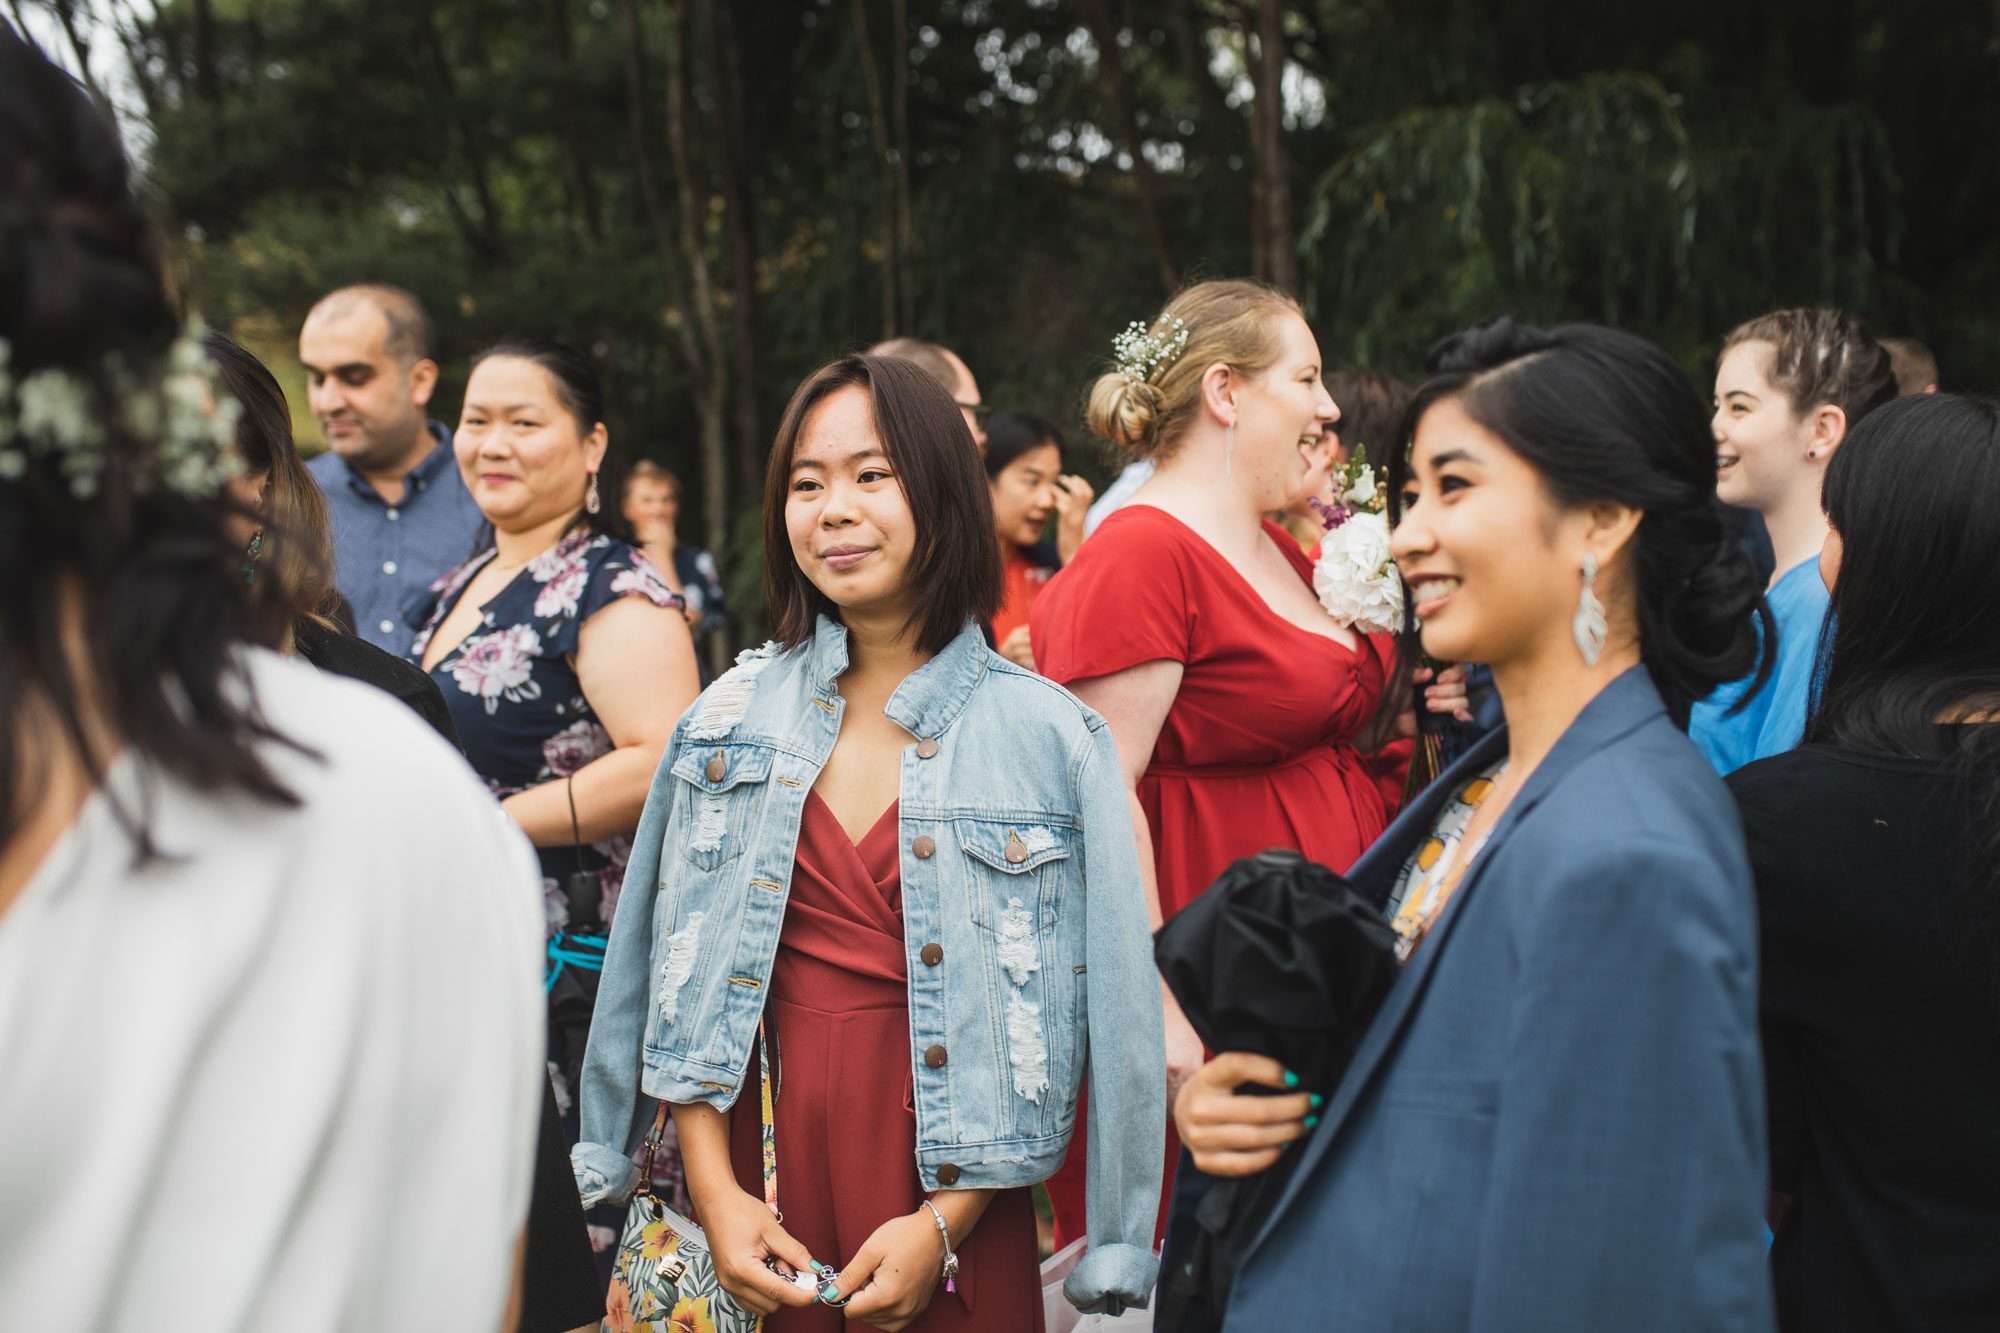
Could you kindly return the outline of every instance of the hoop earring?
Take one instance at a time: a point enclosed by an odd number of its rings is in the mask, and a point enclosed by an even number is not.
[[[590,476],[589,485],[585,499],[585,510],[592,515],[599,514],[601,507],[601,501],[597,479],[597,475],[594,471]]]
[[[1233,477],[1233,444],[1234,422],[1232,421],[1226,426],[1225,449],[1225,474]]]
[[[1575,642],[1587,666],[1596,666],[1608,633],[1603,605],[1594,593],[1594,583],[1599,567],[1595,555],[1587,552],[1582,563],[1583,587],[1578,608],[1573,619],[1572,630]]]

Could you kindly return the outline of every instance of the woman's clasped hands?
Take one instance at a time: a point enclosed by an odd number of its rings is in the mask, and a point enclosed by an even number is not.
[[[806,1307],[823,1298],[843,1308],[847,1318],[893,1333],[899,1333],[926,1310],[940,1280],[946,1255],[945,1241],[927,1208],[888,1220],[875,1230],[845,1269],[837,1273],[815,1261],[805,1246],[789,1234],[763,1201],[739,1189],[699,1208],[720,1286],[746,1310],[769,1316],[782,1306]],[[812,1281],[801,1283],[793,1274],[812,1274]]]

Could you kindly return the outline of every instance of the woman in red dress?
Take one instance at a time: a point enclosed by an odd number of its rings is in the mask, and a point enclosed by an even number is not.
[[[901,898],[898,802],[894,799],[857,844],[817,789],[807,795],[798,838],[795,866],[765,1011],[769,1032],[784,1054],[784,1092],[774,1122],[784,1228],[814,1256],[860,1256],[884,1220],[922,1214],[925,1195],[915,1170],[886,1170],[887,1164],[914,1161],[916,1129],[909,1051],[908,973]],[[959,1265],[949,1293],[939,1289],[912,1328],[938,1333],[978,1330],[1035,1333],[1042,1325],[1034,1211],[1027,1189],[997,1191],[957,1250]],[[730,1118],[730,1158],[736,1181],[748,1191],[761,1191],[762,1149],[760,1118],[745,1114]],[[843,1310],[818,1305],[780,1309],[765,1320],[766,1333],[832,1333],[847,1326]],[[748,1108],[762,1100],[754,1064],[738,1104]]]
[[[1378,643],[1329,617],[1312,592],[1310,563],[1288,533],[1262,518],[1319,487],[1330,463],[1337,407],[1322,384],[1318,345],[1294,301],[1250,281],[1212,281],[1191,287],[1171,301],[1139,344],[1121,339],[1120,369],[1100,378],[1090,398],[1093,431],[1159,463],[1154,477],[1101,525],[1033,606],[1032,641],[1037,667],[1105,716],[1116,738],[1135,810],[1155,925],[1197,896],[1235,859],[1280,846],[1344,871],[1385,827],[1392,813],[1367,754],[1386,738],[1375,725],[1394,644],[1384,635]],[[1059,1247],[1082,1232],[1082,1135],[1049,1185]],[[1169,1099],[1203,1058],[1200,1043],[1169,994],[1166,998]],[[1179,1143],[1169,1131],[1168,1175]]]

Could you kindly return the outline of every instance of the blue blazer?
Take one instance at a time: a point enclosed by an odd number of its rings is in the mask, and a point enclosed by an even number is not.
[[[1296,1174],[1241,1266],[1224,1320],[1225,1333],[1316,1328],[1350,1331],[1520,1330],[1524,1333],[1760,1333],[1774,1326],[1761,1214],[1768,1174],[1757,1019],[1756,928],[1751,876],[1737,813],[1723,783],[1669,718],[1643,666],[1632,668],[1596,696],[1529,779],[1386,999],[1315,1129],[1299,1144]],[[1505,729],[1484,739],[1404,813],[1349,873],[1358,890],[1380,902],[1458,784],[1505,753]]]

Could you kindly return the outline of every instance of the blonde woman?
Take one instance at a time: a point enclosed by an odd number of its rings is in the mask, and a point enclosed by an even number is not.
[[[1341,870],[1386,827],[1390,813],[1364,752],[1378,743],[1371,727],[1386,688],[1388,651],[1327,615],[1313,594],[1310,566],[1294,538],[1263,515],[1288,508],[1324,476],[1324,444],[1340,412],[1323,383],[1320,350],[1295,301],[1272,289],[1245,281],[1212,281],[1178,294],[1092,390],[1089,412],[1091,430],[1158,466],[1151,479],[1103,523],[1035,602],[1030,629],[1037,667],[1105,716],[1116,738],[1135,815],[1155,927],[1207,888],[1230,861],[1273,847],[1291,848]],[[1050,1184],[1060,1246],[1080,1234],[1081,1153]],[[1201,1064],[1201,1044],[1169,996],[1166,1002],[1170,1089]]]

